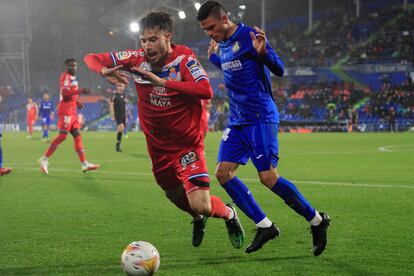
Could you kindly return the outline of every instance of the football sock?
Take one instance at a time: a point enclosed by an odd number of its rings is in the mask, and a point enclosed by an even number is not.
[[[33,130],[33,126],[34,125],[30,124],[28,126],[28,131],[30,136],[32,136]]]
[[[322,221],[323,220],[321,216],[318,211],[315,211],[316,213],[314,217],[315,218],[313,218],[308,222],[313,226],[318,226]]]
[[[85,162],[86,160],[85,153],[83,148],[82,139],[81,135],[77,135],[79,136],[74,137],[74,143],[75,151],[77,152],[80,162]]]
[[[48,138],[49,134],[48,136],[48,130],[43,130],[43,138]]]
[[[227,207],[219,197],[213,195],[212,194],[210,198],[211,206],[211,210],[210,215],[211,217],[220,218],[229,219],[229,207]]]
[[[234,178],[222,185],[221,185],[226,191],[236,205],[251,219],[256,223],[258,223],[263,220],[266,216],[254,199],[249,189],[245,185],[238,177],[234,177]]]
[[[120,144],[122,139],[122,132],[117,132],[117,140],[118,144]]]
[[[67,135],[68,134],[63,133],[59,133],[59,135],[54,139],[44,155],[46,156],[44,157],[50,157],[52,155],[59,145],[61,143],[66,139]]]
[[[258,223],[256,223],[256,226],[260,228],[267,228],[271,226],[272,224],[272,220],[271,222],[266,216],[263,220]]]
[[[123,132],[124,135],[127,135],[127,130],[125,125]]]
[[[315,217],[316,213],[314,209],[298,190],[293,183],[282,177],[279,177],[275,185],[270,189],[285,201],[285,203],[300,215],[304,217],[308,221],[312,220]]]

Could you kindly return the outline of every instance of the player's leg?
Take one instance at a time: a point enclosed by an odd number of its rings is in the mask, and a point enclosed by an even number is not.
[[[116,151],[118,152],[122,152],[120,145],[121,145],[123,132],[125,128],[124,122],[122,121],[117,122],[117,136]]]
[[[10,168],[3,168],[3,161],[2,157],[3,158],[1,142],[2,138],[2,134],[0,131],[0,176],[2,176],[11,172],[13,170]]]
[[[206,218],[209,217],[221,218],[225,220],[230,240],[232,244],[235,248],[241,248],[244,240],[244,232],[234,207],[228,206],[218,197],[210,194],[210,180],[204,154],[204,146],[201,144],[193,148],[184,150],[175,156],[177,172],[178,176],[184,184],[190,206],[194,212],[202,216],[195,218],[194,225],[199,224],[200,231],[200,235],[193,235],[193,246],[200,246],[203,237]]]
[[[70,132],[74,140],[74,147],[77,154],[81,163],[81,170],[84,172],[90,171],[98,169],[100,165],[98,164],[94,164],[87,161],[86,158],[85,151],[83,146],[82,137],[80,133],[79,126],[80,126],[77,120],[74,123]]]
[[[59,130],[59,135],[55,137],[50,145],[44,154],[38,161],[40,165],[40,169],[44,174],[48,174],[48,160],[53,153],[55,152],[58,147],[67,137],[67,132],[68,131],[63,128]]]
[[[313,251],[315,256],[321,254],[326,245],[326,230],[329,223],[329,217],[324,213],[319,214],[311,205],[299,191],[293,183],[286,179],[278,175],[276,168],[278,163],[278,141],[277,136],[278,128],[278,124],[260,124],[252,127],[251,133],[252,137],[252,160],[259,173],[260,181],[278,196],[283,199],[286,204],[310,223],[312,232],[319,232],[314,235],[314,246]],[[254,139],[254,137],[264,137],[261,139]]]
[[[34,119],[30,118],[27,119],[27,124],[28,134],[27,139],[31,139],[33,134],[33,129]]]
[[[246,152],[245,140],[244,135],[240,129],[232,127],[234,128],[227,128],[223,133],[218,156],[218,164],[216,170],[216,176],[219,182],[233,201],[249,218],[253,220],[259,230],[262,229],[269,229],[272,231],[259,231],[261,239],[259,244],[253,249],[257,250],[265,243],[271,239],[275,238],[279,233],[277,229],[265,214],[255,200],[251,192],[248,188],[235,174],[239,164],[246,164],[248,159]],[[249,250],[248,253],[253,252]]]

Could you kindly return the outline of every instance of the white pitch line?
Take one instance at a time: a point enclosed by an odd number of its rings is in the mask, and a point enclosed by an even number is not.
[[[378,188],[406,189],[414,189],[414,183],[412,184],[393,185],[389,184],[379,184],[361,183],[339,182],[318,181],[300,180],[292,180],[292,182],[297,183],[301,183],[311,185],[317,185],[336,186],[355,187]],[[152,173],[140,172],[122,172],[104,171],[100,170],[92,173],[111,175],[121,175],[144,176],[152,176]],[[81,170],[76,170],[60,169],[56,168],[51,170],[52,174],[55,172],[62,172],[79,173]],[[259,179],[249,178],[241,178],[242,181],[249,182],[259,182]],[[40,175],[41,173],[39,169],[29,168],[13,168],[16,170],[20,170],[39,171]]]
[[[414,145],[412,144],[408,144],[404,145],[391,145],[379,147],[378,150],[382,152],[387,152],[404,151],[414,151]]]

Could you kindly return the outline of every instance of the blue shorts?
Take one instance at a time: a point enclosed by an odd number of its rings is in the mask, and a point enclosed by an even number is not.
[[[51,118],[49,117],[42,117],[42,125],[46,125],[49,126],[50,124]]]
[[[279,160],[278,153],[278,130],[279,124],[267,123],[258,123],[251,125],[231,126],[226,128],[223,133],[218,154],[218,162],[230,162],[245,165],[250,157],[258,172],[269,170],[271,167],[276,168]]]

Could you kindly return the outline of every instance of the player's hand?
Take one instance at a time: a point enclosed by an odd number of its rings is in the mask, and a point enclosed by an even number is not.
[[[78,109],[83,109],[84,106],[83,103],[82,103],[78,101],[76,103]]]
[[[111,68],[103,67],[100,72],[103,77],[105,77],[106,80],[112,84],[115,85],[118,83],[123,83],[127,85],[129,84],[128,76],[127,73],[119,69],[123,67],[123,65],[121,65]]]
[[[210,40],[210,45],[208,49],[208,59],[212,53],[217,53],[218,47],[218,43],[213,39]]]
[[[142,75],[144,79],[150,81],[153,85],[154,86],[165,86],[166,80],[162,78],[158,77],[158,76],[151,72],[138,67],[132,67],[131,70],[138,73]]]
[[[90,94],[91,92],[91,90],[87,88],[81,88],[80,91],[80,93],[85,94]]]
[[[251,31],[250,34],[252,41],[253,47],[257,52],[260,55],[264,55],[267,53],[266,48],[266,39],[265,32],[261,29],[255,26],[254,29],[257,33],[255,35],[255,33]]]

